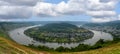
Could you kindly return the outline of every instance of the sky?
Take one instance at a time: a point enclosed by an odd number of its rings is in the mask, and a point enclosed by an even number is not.
[[[0,21],[82,21],[99,22],[107,22],[116,20],[120,20],[120,0],[0,0]]]

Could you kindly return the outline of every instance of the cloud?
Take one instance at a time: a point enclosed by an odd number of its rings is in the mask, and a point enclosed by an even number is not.
[[[118,0],[110,0],[106,2],[100,2],[103,1],[107,1],[105,0],[88,0],[87,2],[86,0],[87,9],[97,11],[104,10],[108,10],[106,11],[110,10],[114,10],[115,8],[116,3],[117,5]]]
[[[12,19],[23,18],[27,18],[31,17],[32,13],[32,8],[24,6],[0,6],[0,18],[3,19]]]
[[[120,15],[118,15],[118,20],[120,20]]]
[[[63,2],[59,3],[56,7],[56,11],[63,14],[68,15],[75,15],[84,14],[86,10],[84,3],[84,0],[69,0],[67,3]]]
[[[70,0],[67,2],[65,2],[63,1],[57,4],[42,2],[40,1],[42,0],[0,0],[0,19],[16,19],[21,18],[19,19],[26,18],[30,18],[32,16],[47,17],[55,17],[69,15],[80,15],[85,14],[89,16],[92,16],[92,19],[90,19],[94,22],[105,22],[109,21],[116,20],[116,19],[118,15],[114,10],[115,10],[115,7],[116,5],[120,0]]]
[[[56,4],[46,3],[42,2],[38,2],[36,6],[34,7],[34,11],[35,15],[43,17],[50,16],[56,16],[57,14],[55,10],[54,11],[55,5]]]
[[[20,5],[28,6],[32,6],[36,5],[37,1],[38,2],[42,0],[0,0],[1,1],[7,3],[9,3],[9,5],[17,5],[22,6]]]
[[[40,0],[0,0],[0,19],[3,20],[13,19],[17,19],[30,18],[31,17],[33,13],[32,14],[33,9],[33,6],[37,4],[36,3]]]
[[[83,4],[84,0],[71,0],[66,3],[63,1],[57,4],[54,4],[42,2],[38,2],[36,6],[34,8],[34,12],[35,12],[37,16],[43,16],[41,17],[48,16],[54,16],[67,15],[77,15],[85,13],[85,5]]]
[[[92,20],[94,22],[106,22],[114,20],[116,20],[117,13],[114,11],[115,7],[118,2],[118,0],[88,0],[86,3],[87,9],[86,13],[91,16],[93,17]]]
[[[53,4],[49,3],[40,2],[36,5],[34,9],[36,13],[37,16],[45,17],[46,16],[53,16],[68,15],[76,15],[87,14],[88,16],[92,16],[93,17],[92,21],[94,22],[95,21],[105,22],[109,21],[116,20],[117,13],[114,11],[115,7],[119,0],[70,0],[66,3],[63,1],[57,4]]]
[[[9,3],[8,2],[0,1],[0,6],[5,5],[9,5]]]
[[[116,12],[114,11],[88,11],[87,14],[94,17],[98,18],[107,17],[111,17],[116,15]]]

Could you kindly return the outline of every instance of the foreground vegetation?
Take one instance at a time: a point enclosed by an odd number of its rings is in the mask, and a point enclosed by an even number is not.
[[[23,46],[16,43],[12,41],[2,37],[0,37],[0,54],[40,54],[40,53],[43,54],[104,54],[102,53],[107,54],[120,54],[120,42],[113,44],[110,45],[102,48],[88,51],[76,52],[49,52],[49,53],[38,50],[36,50]],[[20,51],[22,50],[18,50],[19,48],[23,50],[21,51],[25,51],[23,52]],[[14,46],[11,46],[12,45]],[[26,52],[27,53],[25,53],[25,52]]]
[[[18,44],[13,41],[7,39],[2,37],[0,37],[0,54],[37,54],[44,53],[46,52],[41,52],[34,49],[29,48]]]
[[[119,43],[113,44],[106,47],[105,47],[98,49],[86,51],[78,52],[61,52],[63,53],[59,52],[60,53],[56,52],[51,53],[54,54],[120,54],[120,41]]]
[[[37,47],[33,45],[30,44],[28,47],[34,48],[42,51],[55,52],[75,52],[86,51],[93,50],[101,48],[106,47],[113,44],[119,43],[120,40],[118,39],[116,39],[112,41],[105,41],[101,39],[102,40],[99,40],[96,44],[92,46],[83,44],[79,44],[77,47],[71,48],[66,48],[61,46],[55,49],[54,48],[50,48],[45,46],[37,46]]]

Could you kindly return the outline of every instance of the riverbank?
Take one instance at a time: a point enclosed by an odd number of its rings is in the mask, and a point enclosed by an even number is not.
[[[31,38],[25,35],[24,32],[26,30],[30,28],[32,28],[37,26],[39,25],[35,25],[35,26],[24,27],[13,30],[9,32],[10,37],[15,41],[20,44],[25,45],[33,44],[37,46],[42,45],[42,46],[46,46],[50,48],[57,48],[61,46],[63,46],[69,48],[78,46],[80,43],[69,43],[70,44],[66,43],[67,44],[61,43],[62,44],[56,43],[43,42],[39,42],[32,39],[34,38]],[[94,36],[90,39],[86,40],[82,42],[81,43],[92,45],[93,45],[98,41],[101,39],[106,40],[113,40],[111,35],[107,33],[104,32],[91,30],[94,34]]]

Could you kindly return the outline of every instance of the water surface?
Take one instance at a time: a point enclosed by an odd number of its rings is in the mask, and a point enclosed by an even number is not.
[[[33,44],[37,46],[40,45],[46,46],[52,48],[56,48],[61,46],[71,48],[71,47],[75,47],[82,43],[86,44],[93,45],[98,41],[101,39],[106,40],[113,40],[112,35],[108,33],[102,32],[101,31],[89,30],[92,31],[94,34],[95,35],[91,38],[78,43],[57,43],[43,42],[39,42],[35,40],[32,39],[34,38],[31,38],[28,36],[24,34],[24,31],[31,28],[39,26],[42,26],[40,25],[36,25],[34,26],[24,27],[20,28],[10,31],[9,32],[9,36],[15,41],[20,44],[25,45]]]

